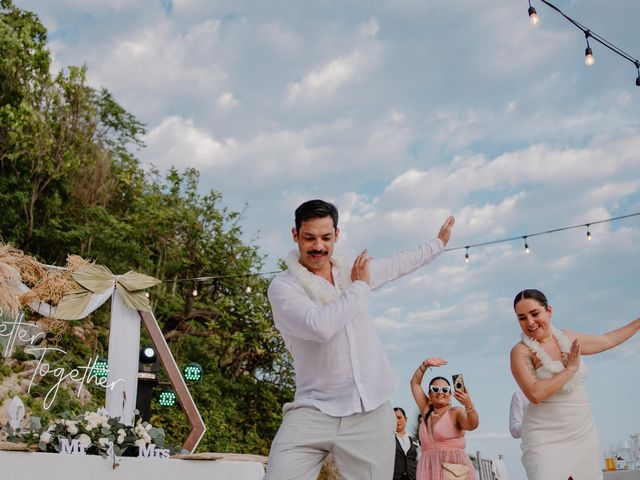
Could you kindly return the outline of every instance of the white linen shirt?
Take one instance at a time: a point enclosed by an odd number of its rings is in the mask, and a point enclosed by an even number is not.
[[[309,281],[314,282],[313,288],[326,290],[337,296],[336,300],[324,305],[316,303],[305,290],[303,284],[288,270],[277,275],[269,285],[268,296],[272,307],[274,321],[292,357],[296,378],[295,403],[311,404],[328,415],[338,417],[375,409],[389,399],[397,384],[397,378],[392,370],[373,323],[368,302],[371,291],[379,288],[388,282],[407,274],[428,263],[442,253],[444,245],[438,238],[416,248],[370,262],[370,285],[362,281],[351,282],[343,292],[320,276],[309,273]],[[334,261],[332,265],[335,280],[339,274]]]
[[[521,438],[522,432],[522,424],[526,407],[529,403],[529,401],[526,397],[520,390],[516,390],[513,395],[511,400],[509,416],[509,426],[510,432],[513,438]]]

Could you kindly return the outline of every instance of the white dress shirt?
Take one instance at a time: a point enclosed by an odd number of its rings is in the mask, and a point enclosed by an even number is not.
[[[525,409],[529,403],[529,402],[525,395],[518,389],[513,395],[511,400],[509,418],[509,426],[510,432],[513,438],[521,438],[522,424]]]
[[[279,330],[292,357],[296,378],[295,402],[312,405],[328,415],[339,417],[376,409],[389,399],[397,384],[397,379],[389,363],[373,323],[369,308],[369,293],[390,281],[412,272],[437,257],[445,248],[439,238],[413,249],[370,262],[370,285],[362,281],[340,283],[337,279],[350,275],[351,266],[331,260],[335,286],[304,268],[292,273],[291,268],[275,277],[269,286],[268,295],[272,308],[275,325]],[[296,275],[304,275],[301,281]]]
[[[395,434],[398,441],[405,454],[406,455],[409,450],[411,446],[411,440],[410,435],[405,432],[404,435],[402,435],[396,432]]]

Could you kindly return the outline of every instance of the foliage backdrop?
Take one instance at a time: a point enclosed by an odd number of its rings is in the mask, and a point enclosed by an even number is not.
[[[87,85],[85,67],[70,66],[64,71],[52,73],[46,30],[35,14],[18,9],[8,0],[0,1],[0,239],[49,264],[64,265],[67,254],[77,254],[109,267],[115,274],[135,270],[166,280],[150,292],[154,312],[180,367],[196,361],[205,369],[202,381],[189,387],[208,428],[198,450],[266,454],[279,424],[282,404],[293,397],[293,369],[281,339],[274,327],[266,294],[267,278],[251,275],[261,270],[264,258],[256,248],[241,241],[241,212],[227,211],[218,192],[199,192],[199,172],[193,169],[172,169],[164,175],[153,168],[142,168],[135,154],[143,146],[144,125],[119,105],[107,90]],[[86,321],[71,322],[60,336],[48,335],[48,340],[68,352],[60,363],[68,368],[85,364],[89,357],[106,354],[108,334],[108,306]],[[90,387],[90,394],[76,397],[73,391],[64,391],[50,411],[42,411],[41,395],[50,387],[46,378],[32,389],[27,405],[46,420],[68,411],[80,412],[101,405],[104,393]],[[153,402],[151,423],[165,428],[168,443],[180,444],[190,429],[179,408],[163,409]],[[27,378],[34,361],[19,348],[12,358],[6,358],[0,366],[0,381],[7,382],[19,374]],[[218,277],[201,282],[181,280],[212,276]]]

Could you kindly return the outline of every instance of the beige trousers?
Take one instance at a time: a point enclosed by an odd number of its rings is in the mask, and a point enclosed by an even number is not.
[[[316,480],[327,455],[331,453],[344,480],[390,480],[393,475],[395,448],[394,434],[396,423],[395,415],[388,401],[373,411],[353,414],[345,417],[332,417],[309,405],[302,405],[294,403],[285,404],[283,411],[283,420],[279,430],[272,443],[266,475],[263,480]]]

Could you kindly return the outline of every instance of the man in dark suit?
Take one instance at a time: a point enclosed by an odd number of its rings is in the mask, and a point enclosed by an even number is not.
[[[406,429],[407,419],[405,411],[399,407],[395,407],[394,410],[397,422],[395,435],[396,443],[395,465],[394,468],[393,480],[416,480],[416,473],[419,445],[414,437],[406,433]]]

